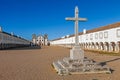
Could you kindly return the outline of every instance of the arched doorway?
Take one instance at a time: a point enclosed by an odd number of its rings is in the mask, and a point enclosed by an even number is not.
[[[109,44],[110,43],[106,42],[104,44],[104,49],[105,51],[109,51]]]
[[[99,48],[100,50],[104,50],[104,46],[103,42],[100,42],[99,44]]]
[[[94,42],[91,42],[91,48],[94,49],[95,49],[95,45]]]
[[[99,43],[97,41],[95,44],[96,46],[97,51],[99,48]]]
[[[110,51],[115,51],[115,46],[116,46],[115,42],[111,42],[111,48],[112,50]]]

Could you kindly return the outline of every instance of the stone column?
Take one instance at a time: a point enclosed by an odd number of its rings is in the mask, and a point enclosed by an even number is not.
[[[118,42],[118,50],[120,53],[120,42]]]
[[[109,52],[112,52],[113,50],[112,45],[113,44],[109,43]]]
[[[114,44],[116,45],[115,48],[115,52],[119,52],[120,51],[119,47],[119,43]]]

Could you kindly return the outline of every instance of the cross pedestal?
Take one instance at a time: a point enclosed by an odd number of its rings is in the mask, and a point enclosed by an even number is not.
[[[74,46],[70,51],[70,59],[77,60],[81,60],[83,63],[84,57],[84,51],[79,47],[81,46]]]

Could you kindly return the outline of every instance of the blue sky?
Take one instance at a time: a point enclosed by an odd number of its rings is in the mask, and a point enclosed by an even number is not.
[[[14,34],[18,35],[27,39],[31,40],[33,32],[34,33],[38,35],[42,35],[46,33],[47,33],[50,40],[54,39],[70,34],[74,34],[74,23],[69,21],[65,21],[65,18],[68,17],[74,17],[74,10],[75,6],[78,6],[79,8],[79,16],[85,18],[89,19],[88,20],[87,22],[80,22],[79,25],[79,32],[80,32],[84,29],[90,30],[98,27],[103,26],[110,24],[115,23],[120,21],[120,0],[0,0],[0,26],[2,26],[3,30],[6,32],[11,33],[9,32],[14,32]]]

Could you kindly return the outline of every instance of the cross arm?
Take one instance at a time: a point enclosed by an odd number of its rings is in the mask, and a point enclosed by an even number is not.
[[[72,21],[82,21],[80,22],[84,21],[87,21],[87,18],[79,18],[67,17],[69,18],[65,18],[65,20]]]
[[[75,21],[75,18],[69,17],[68,18],[64,18],[66,19],[64,20]]]
[[[87,21],[87,18],[78,18],[78,21]]]

